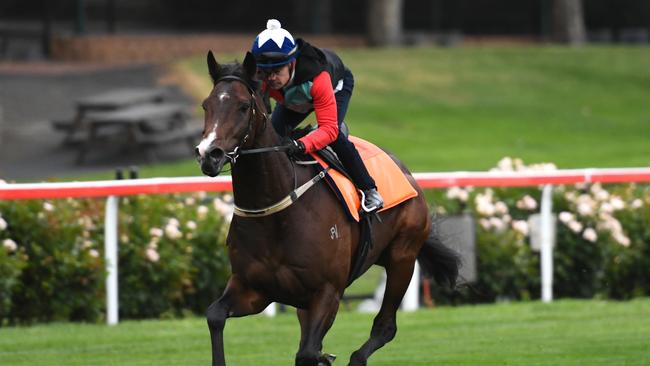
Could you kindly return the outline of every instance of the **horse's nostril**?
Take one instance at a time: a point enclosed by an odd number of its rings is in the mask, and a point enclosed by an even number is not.
[[[207,156],[216,161],[218,161],[222,159],[224,157],[225,153],[221,148],[215,148],[207,152]]]

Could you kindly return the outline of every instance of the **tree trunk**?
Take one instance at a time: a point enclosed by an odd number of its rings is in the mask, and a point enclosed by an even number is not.
[[[586,32],[583,14],[582,0],[553,0],[552,12],[553,22],[553,37],[554,41],[574,45],[580,45],[585,43],[586,39]]]
[[[377,46],[381,47],[390,46],[396,46],[402,43],[402,18],[403,0],[368,0],[367,34],[368,42],[371,46]]]

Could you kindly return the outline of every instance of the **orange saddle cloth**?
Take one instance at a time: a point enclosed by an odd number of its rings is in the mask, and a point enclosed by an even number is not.
[[[358,137],[350,136],[349,139],[356,147],[369,173],[375,181],[378,190],[384,201],[384,206],[380,211],[389,209],[401,203],[410,198],[417,196],[418,194],[396,163],[382,150],[375,145]],[[327,173],[330,179],[336,186],[345,203],[350,214],[356,221],[360,220],[359,214],[360,208],[360,200],[358,191],[352,182],[337,171],[330,169]],[[328,167],[327,163],[314,154],[311,154],[313,158],[319,162],[324,168]]]

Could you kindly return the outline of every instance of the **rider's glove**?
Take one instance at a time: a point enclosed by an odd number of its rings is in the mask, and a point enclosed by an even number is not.
[[[297,154],[304,154],[305,152],[305,147],[303,143],[301,141],[288,138],[287,138],[282,141],[282,145],[286,150],[285,149],[286,153],[290,156],[293,156]]]

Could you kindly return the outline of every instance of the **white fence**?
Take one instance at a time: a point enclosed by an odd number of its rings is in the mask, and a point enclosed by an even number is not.
[[[9,200],[44,199],[84,197],[107,197],[105,224],[105,256],[107,268],[107,323],[110,325],[118,323],[118,281],[117,240],[118,236],[117,217],[119,208],[117,196],[125,196],[141,194],[159,194],[204,191],[232,191],[232,182],[229,176],[215,178],[201,177],[164,178],[84,182],[8,184],[0,184],[0,199]],[[551,238],[552,212],[552,185],[584,183],[613,183],[650,182],[650,168],[615,168],[613,169],[589,169],[511,172],[461,172],[439,173],[414,173],[416,179],[421,188],[447,188],[457,186],[506,187],[543,186],[541,209],[541,226],[542,230],[541,251],[542,300],[546,302],[552,301],[552,291],[553,271]],[[415,273],[401,308],[408,311],[417,309],[419,301],[418,294],[418,277]],[[275,309],[271,306],[266,313],[273,315]]]

